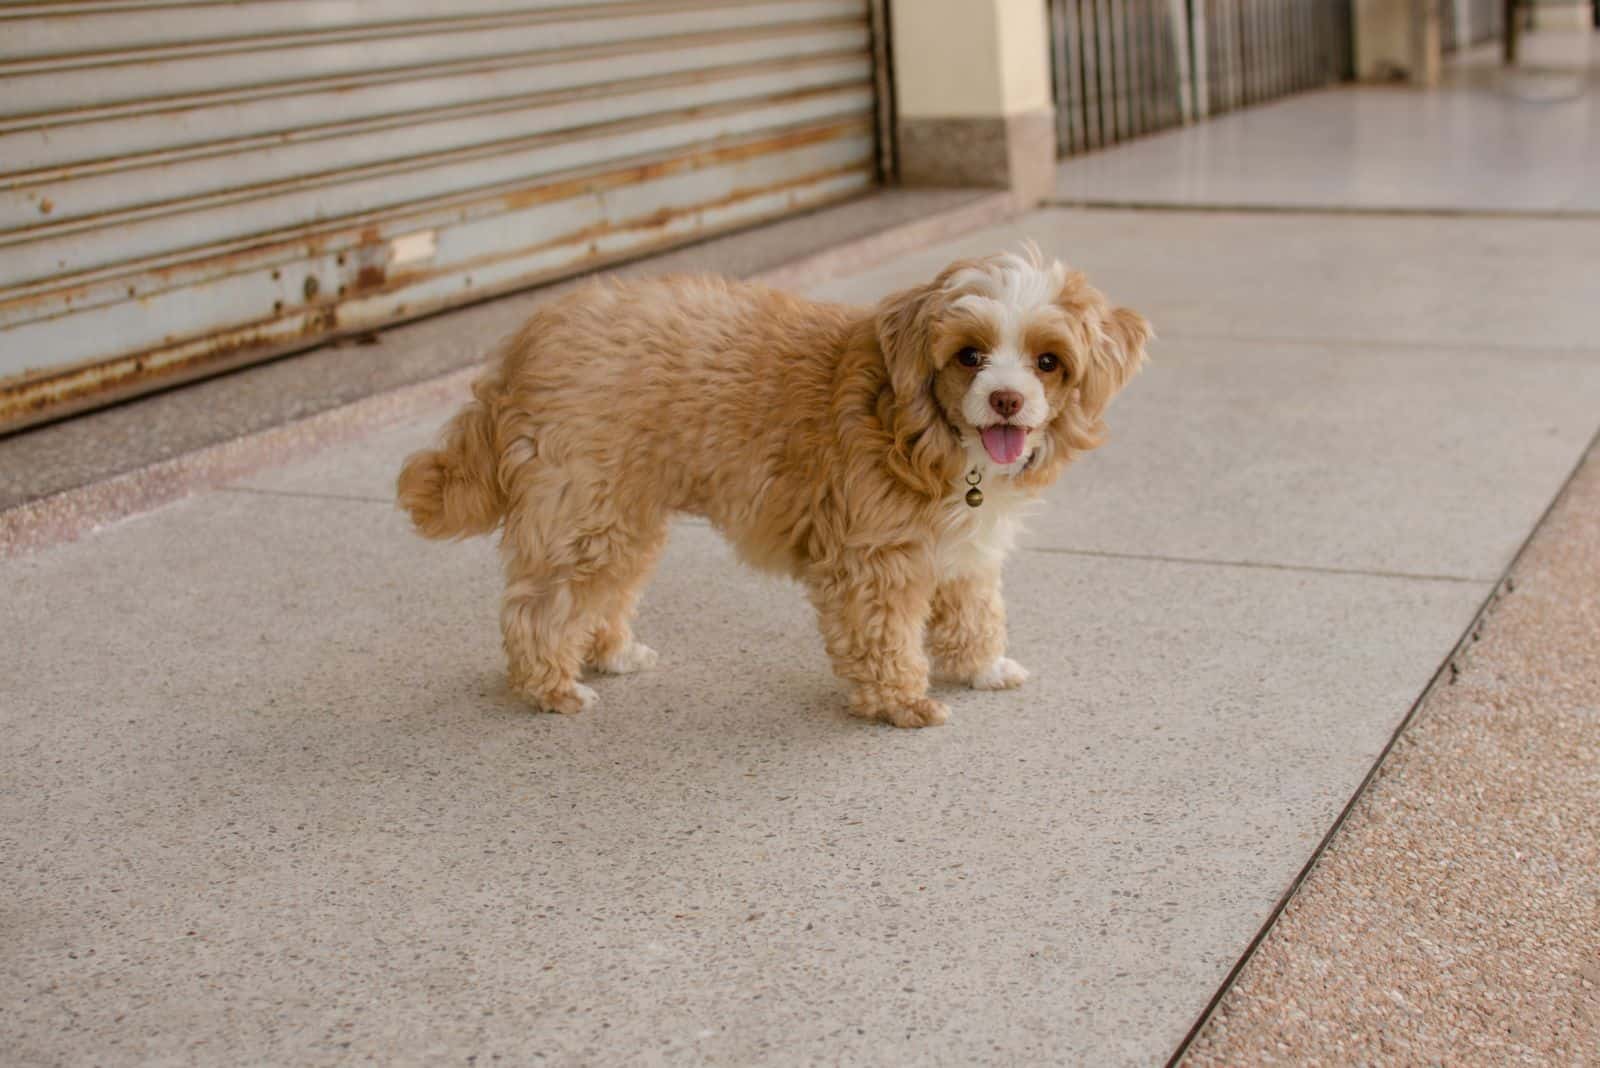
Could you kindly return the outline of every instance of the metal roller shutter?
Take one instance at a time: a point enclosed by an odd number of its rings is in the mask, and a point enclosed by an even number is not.
[[[315,338],[356,330],[514,288],[590,265],[849,196],[875,181],[873,41],[868,0],[267,0],[179,3],[134,0],[0,4],[0,428],[271,354]]]

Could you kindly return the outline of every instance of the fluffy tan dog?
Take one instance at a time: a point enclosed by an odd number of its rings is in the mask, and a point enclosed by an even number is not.
[[[624,674],[650,666],[657,656],[629,630],[638,594],[663,547],[673,513],[705,515],[751,565],[800,579],[810,594],[835,671],[849,684],[852,713],[906,727],[943,723],[949,709],[928,696],[929,652],[942,673],[981,689],[1015,688],[1028,673],[1006,656],[1000,573],[1023,507],[1077,454],[1100,444],[1106,405],[1142,362],[1150,325],[1030,247],[1026,253],[955,262],[930,283],[893,294],[872,310],[814,302],[755,285],[706,276],[591,283],[536,313],[474,387],[475,398],[445,427],[442,449],[412,454],[398,477],[398,499],[422,534],[433,539],[485,534],[501,525],[506,584],[501,619],[511,685],[542,709],[572,714],[593,705],[596,694],[578,681],[583,667]]]

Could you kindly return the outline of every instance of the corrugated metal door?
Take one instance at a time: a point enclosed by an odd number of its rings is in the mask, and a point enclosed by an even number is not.
[[[873,43],[868,0],[384,0],[265,0],[168,4],[151,0],[60,0],[0,6],[0,428],[286,349],[307,339],[363,328],[528,284],[594,263],[853,195],[875,182]]]

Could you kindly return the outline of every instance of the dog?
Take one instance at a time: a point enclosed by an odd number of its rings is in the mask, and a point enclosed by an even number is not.
[[[815,302],[755,284],[708,276],[593,280],[537,312],[473,387],[474,398],[444,427],[441,448],[411,454],[397,479],[397,499],[423,537],[445,539],[500,532],[506,582],[500,620],[511,686],[541,710],[576,714],[597,701],[580,672],[630,673],[654,665],[657,654],[633,636],[629,622],[676,513],[703,515],[753,567],[800,580],[816,610],[824,645],[856,716],[909,728],[944,723],[949,709],[929,696],[930,656],[942,675],[988,691],[1019,687],[1029,674],[1007,655],[1000,572],[1023,510],[1077,455],[1102,443],[1106,406],[1142,364],[1152,329],[1142,315],[1113,305],[1083,277],[1029,246],[1024,251],[953,262],[930,282],[892,294],[870,309]]]

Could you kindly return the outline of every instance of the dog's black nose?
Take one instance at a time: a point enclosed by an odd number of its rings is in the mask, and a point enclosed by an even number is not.
[[[989,401],[990,407],[1003,417],[1010,418],[1021,410],[1025,402],[1022,394],[1014,390],[998,390],[990,394]]]

